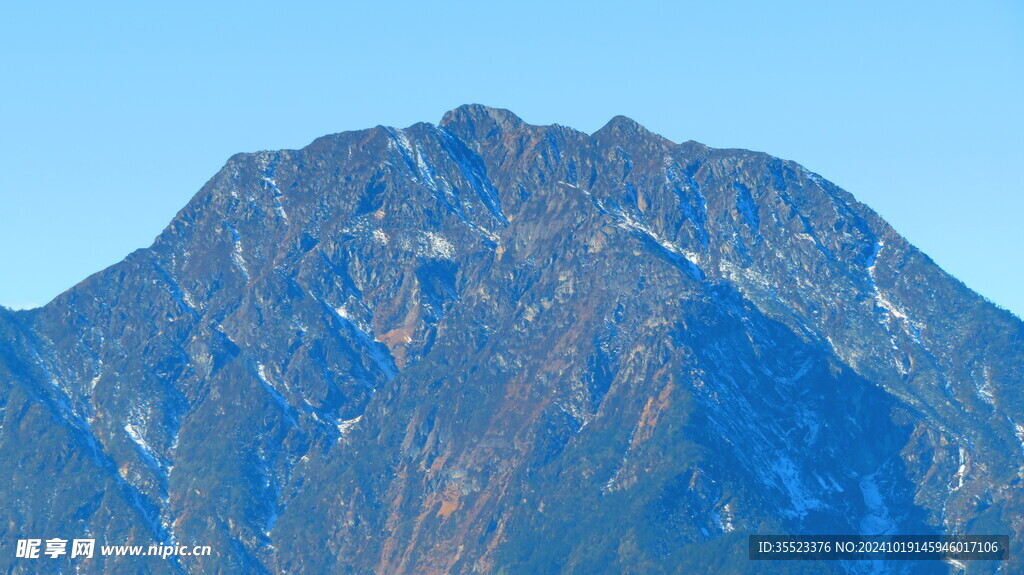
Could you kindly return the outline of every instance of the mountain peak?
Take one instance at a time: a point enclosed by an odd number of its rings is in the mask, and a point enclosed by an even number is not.
[[[595,136],[607,134],[628,136],[633,135],[651,133],[646,128],[634,120],[623,115],[616,115],[601,128],[594,133]]]
[[[441,120],[439,125],[446,128],[455,129],[459,127],[476,127],[485,126],[502,130],[516,127],[524,124],[523,120],[508,109],[494,108],[479,104],[466,104],[445,113]]]
[[[562,127],[529,125],[507,110],[473,104],[449,111],[439,124],[342,132],[303,148],[238,155],[211,179],[154,244],[84,281],[42,308],[23,312],[0,308],[0,469],[16,469],[0,497],[0,521],[13,539],[65,532],[96,532],[99,546],[200,541],[219,552],[178,558],[111,555],[84,572],[269,572],[279,568],[311,573],[633,571],[730,572],[754,570],[742,550],[714,571],[708,565],[749,533],[943,533],[974,523],[1015,540],[1006,572],[1021,572],[1024,432],[1024,324],[999,311],[936,266],[851,195],[793,163],[758,154],[672,143],[625,116],[616,116],[591,136]],[[61,497],[25,498],[22,493],[60,493]]]

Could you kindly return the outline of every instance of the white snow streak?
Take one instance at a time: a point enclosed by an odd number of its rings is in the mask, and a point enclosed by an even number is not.
[[[425,253],[423,254],[433,258],[450,260],[454,259],[455,253],[455,248],[453,244],[444,237],[433,232],[425,232],[424,237],[424,245]]]
[[[247,282],[250,280],[250,276],[244,256],[244,250],[239,233],[234,225],[228,224],[227,225],[232,235],[233,249],[231,257],[234,264],[244,276]]]
[[[259,379],[284,413],[289,421],[294,427],[299,425],[292,414],[290,406],[274,384],[267,378],[265,366],[261,363],[257,363],[257,375]]]
[[[355,425],[361,421],[363,415],[360,415],[353,419],[342,421],[337,424],[338,431],[343,435],[347,434]]]

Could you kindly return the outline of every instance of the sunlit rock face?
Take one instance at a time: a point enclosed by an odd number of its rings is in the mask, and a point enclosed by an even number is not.
[[[161,572],[413,573],[844,572],[946,573],[946,563],[857,564],[748,562],[749,533],[945,533],[1022,534],[1024,325],[944,272],[853,196],[797,164],[754,152],[673,143],[620,116],[590,135],[562,126],[530,126],[508,111],[473,105],[452,110],[438,123],[344,133],[320,138],[303,149],[235,155],[199,192],[148,249],[140,250],[34,311],[0,311],[0,463],[8,476],[0,496],[3,571]],[[29,538],[95,538],[99,544],[211,545],[211,556],[16,559],[14,541]],[[1003,572],[1024,570],[1017,543]],[[969,572],[993,572],[998,565],[978,562]]]

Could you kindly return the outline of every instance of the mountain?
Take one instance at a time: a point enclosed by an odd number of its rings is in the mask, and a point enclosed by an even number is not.
[[[85,572],[286,573],[736,573],[957,572],[958,566],[937,562],[852,563],[748,561],[746,536],[756,533],[970,533],[1011,535],[1010,563],[970,562],[969,573],[1021,572],[1024,529],[1024,322],[980,297],[941,269],[853,196],[799,165],[760,153],[673,143],[620,116],[590,135],[563,126],[531,126],[507,111],[471,104],[446,113],[440,123],[349,132],[319,138],[303,149],[233,155],[148,248],[90,277],[41,309],[0,313],[0,463],[10,478],[0,490],[0,570],[17,573],[73,567]],[[18,538],[95,538],[98,545],[210,545],[211,556],[15,559]]]

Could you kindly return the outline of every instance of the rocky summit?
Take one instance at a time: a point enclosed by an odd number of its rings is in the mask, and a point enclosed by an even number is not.
[[[236,155],[202,188],[149,247],[90,277],[38,310],[0,312],[0,571],[12,573],[861,573],[1024,573],[1024,323],[953,279],[852,195],[797,164],[760,153],[670,141],[621,116],[591,135],[561,125],[531,126],[508,111],[471,104],[404,129],[382,127],[321,137],[302,149]],[[759,562],[747,558],[750,534],[884,534],[1009,534],[1009,562]],[[16,541],[94,538],[94,557],[16,557]],[[99,545],[210,546],[211,554],[164,557],[100,554]]]

